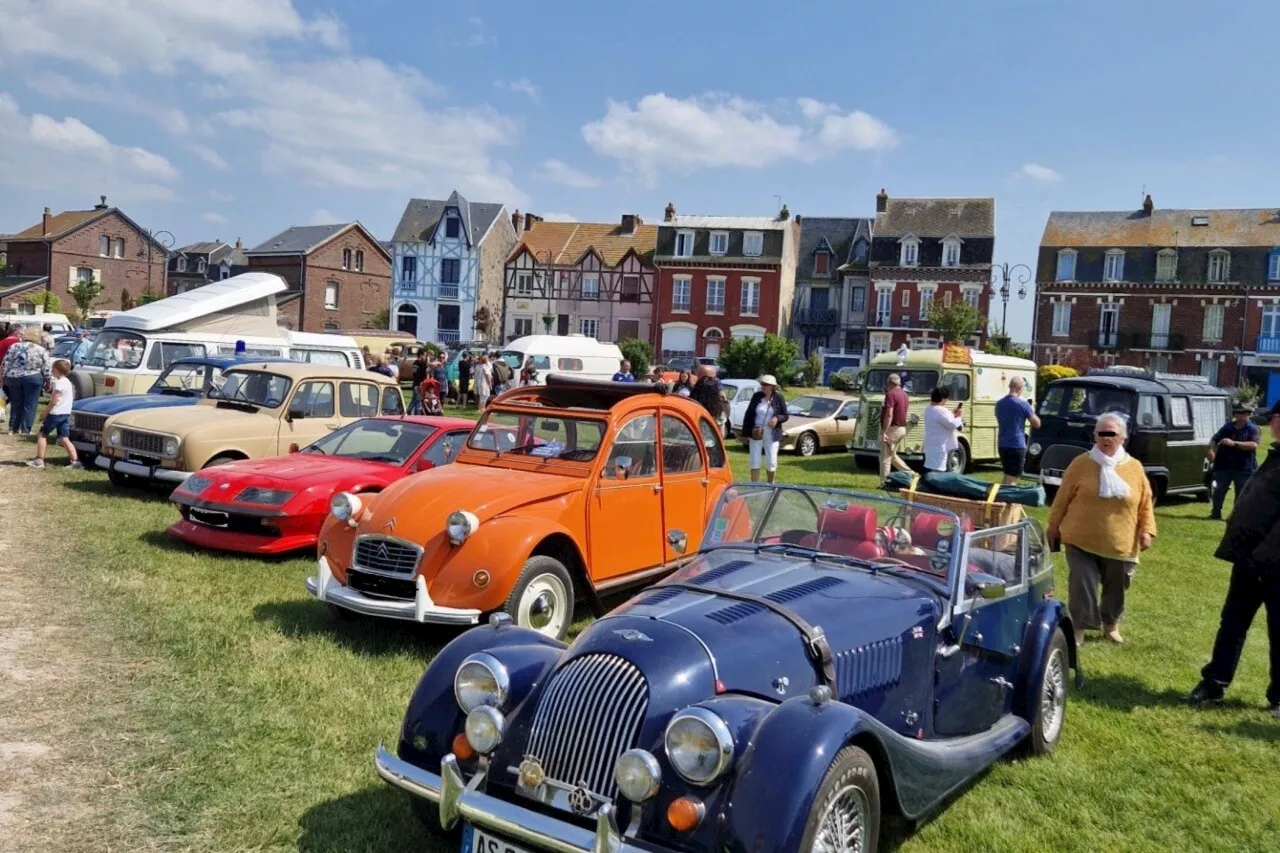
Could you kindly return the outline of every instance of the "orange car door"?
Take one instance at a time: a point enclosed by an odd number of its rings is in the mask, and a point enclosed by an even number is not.
[[[599,582],[664,563],[662,485],[658,469],[657,417],[654,412],[633,415],[615,431],[609,452],[591,495],[588,517],[589,570],[593,580]]]
[[[663,540],[665,560],[669,562],[682,557],[681,553],[673,548],[669,537],[672,531],[679,531],[686,536],[685,554],[698,550],[704,524],[704,511],[708,486],[708,477],[700,443],[693,430],[683,419],[671,414],[663,414],[662,419],[661,441],[663,518]]]

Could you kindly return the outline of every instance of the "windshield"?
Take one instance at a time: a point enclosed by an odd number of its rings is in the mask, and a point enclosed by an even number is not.
[[[293,381],[285,376],[259,371],[241,371],[231,370],[215,380],[216,386],[208,392],[211,399],[243,403],[277,409],[286,400]]]
[[[192,395],[201,395],[204,391],[204,385],[207,367],[200,364],[174,364],[163,373],[152,386],[149,393],[162,393],[175,391],[188,393]]]
[[[605,424],[601,421],[505,411],[492,411],[481,420],[468,440],[468,447],[478,450],[498,451],[515,455],[580,462],[591,461],[596,455],[602,442]]]
[[[1107,412],[1118,412],[1127,418],[1132,417],[1137,395],[1131,391],[1109,387],[1069,383],[1055,384],[1047,389],[1044,399],[1040,405],[1040,414],[1093,418]]]
[[[116,369],[136,369],[141,365],[146,347],[146,340],[143,336],[130,332],[109,330],[98,333],[95,337],[91,348],[83,361],[84,365]]]
[[[499,355],[513,370],[518,372],[521,368],[524,357],[522,353],[514,351],[504,351]]]
[[[840,406],[841,401],[833,398],[816,396],[802,396],[796,398],[788,404],[788,414],[796,416],[810,418],[824,418],[833,415]]]
[[[357,459],[402,466],[429,437],[437,431],[435,427],[412,422],[371,419],[362,419],[331,433],[303,449],[304,453]]]
[[[873,369],[868,371],[864,381],[863,390],[867,392],[880,393],[885,391],[888,376],[895,373],[900,377],[903,389],[909,394],[924,395],[930,394],[937,385],[938,379],[938,372],[934,370],[912,370],[896,369]]]
[[[79,342],[76,338],[70,340],[66,340],[56,344],[51,353],[54,358],[70,358],[73,354]]]

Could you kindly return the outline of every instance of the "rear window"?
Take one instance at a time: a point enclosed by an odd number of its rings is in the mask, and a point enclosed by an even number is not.
[[[885,392],[888,376],[895,373],[900,377],[903,389],[909,394],[924,395],[931,393],[938,381],[938,372],[929,370],[883,369],[868,370],[864,384],[864,391],[875,393]]]
[[[1134,413],[1138,395],[1132,391],[1121,389],[1087,385],[1068,384],[1056,384],[1048,389],[1039,409],[1039,414],[1094,418],[1106,412],[1115,412],[1131,419]]]

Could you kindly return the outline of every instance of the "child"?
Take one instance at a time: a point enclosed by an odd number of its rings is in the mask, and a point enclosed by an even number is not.
[[[419,389],[421,404],[421,414],[439,416],[443,414],[442,404],[439,395],[439,386],[435,379],[429,377],[421,385]]]
[[[84,468],[78,459],[77,451],[69,438],[69,420],[74,400],[74,389],[67,376],[71,370],[70,362],[64,359],[56,359],[51,368],[52,379],[50,403],[40,428],[37,440],[36,458],[27,461],[27,465],[34,468],[45,468],[44,458],[47,446],[47,436],[57,432],[59,443],[66,451],[71,460],[69,467],[73,469]]]

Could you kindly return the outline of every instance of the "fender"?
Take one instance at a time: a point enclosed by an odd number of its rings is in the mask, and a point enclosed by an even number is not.
[[[516,627],[508,622],[478,626],[465,632],[446,645],[429,664],[411,697],[402,727],[397,753],[400,758],[432,772],[439,772],[441,758],[452,751],[452,739],[463,728],[464,716],[454,694],[454,677],[463,660],[471,654],[482,651],[492,654],[507,666],[511,678],[510,693],[506,710],[515,708],[562,654],[566,645],[536,632]]]
[[[1041,603],[1029,620],[1025,630],[1018,670],[1024,674],[1015,687],[1013,702],[1013,712],[1029,722],[1034,720],[1036,699],[1034,685],[1038,685],[1043,675],[1045,652],[1056,629],[1061,626],[1067,641],[1068,666],[1076,672],[1076,689],[1083,687],[1083,674],[1080,668],[1073,627],[1064,603],[1057,599],[1047,599]]]

